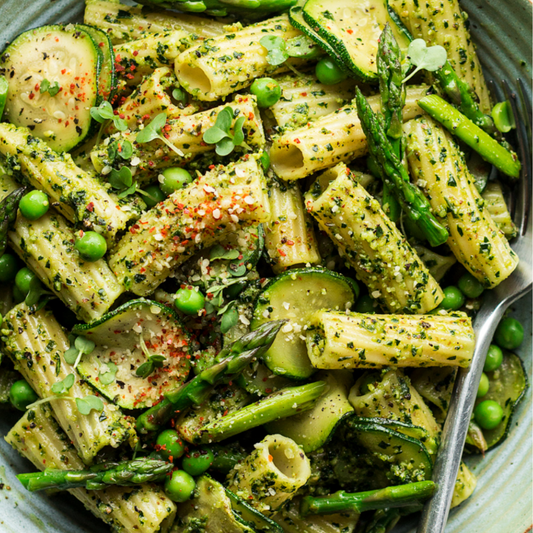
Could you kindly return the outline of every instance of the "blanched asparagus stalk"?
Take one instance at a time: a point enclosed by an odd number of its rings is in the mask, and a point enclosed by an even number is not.
[[[218,355],[213,366],[203,371],[191,380],[178,388],[173,392],[166,394],[164,399],[138,417],[137,422],[137,430],[141,433],[147,433],[151,431],[156,431],[170,420],[175,413],[183,410],[193,405],[200,405],[206,398],[209,392],[215,384],[226,378],[233,377],[241,372],[253,359],[261,356],[273,343],[279,330],[286,321],[280,320],[265,323],[255,330],[244,335],[227,348],[223,349]]]
[[[303,517],[311,514],[329,514],[350,511],[361,513],[365,511],[386,508],[392,508],[416,505],[429,498],[433,495],[435,488],[434,481],[423,481],[408,484],[388,487],[381,489],[357,493],[348,493],[344,491],[339,491],[331,495],[319,497],[306,496],[302,500],[300,510]]]
[[[399,157],[395,153],[390,141],[387,136],[383,117],[374,112],[361,92],[359,88],[356,88],[356,101],[358,113],[362,127],[366,136],[370,153],[374,158],[384,177],[386,183],[394,192],[403,208],[418,225],[432,246],[437,246],[446,242],[449,233],[436,219],[431,212],[430,204],[421,191],[410,182],[409,176]]]
[[[99,490],[104,488],[108,485],[125,486],[131,486],[146,483],[162,481],[173,469],[174,465],[166,461],[151,459],[138,459],[119,463],[111,463],[94,466],[86,470],[64,470],[48,468],[41,472],[19,474],[17,477],[24,487],[31,492],[49,489],[67,490],[72,488],[83,487],[89,490]]]
[[[200,434],[195,437],[195,443],[200,444],[221,441],[255,427],[311,409],[327,387],[323,380],[301,386],[283,389],[277,392],[224,417],[202,427]]]
[[[423,98],[419,101],[419,106],[423,109],[433,118],[439,122],[454,135],[460,139],[471,148],[479,153],[483,159],[492,164],[509,176],[514,178],[518,178],[520,174],[521,165],[516,155],[508,150],[499,143],[468,118],[440,97],[436,95],[431,95]]]

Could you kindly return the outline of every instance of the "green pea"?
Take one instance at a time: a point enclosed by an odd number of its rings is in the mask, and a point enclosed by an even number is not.
[[[325,57],[318,62],[316,66],[315,71],[316,76],[321,83],[327,85],[333,85],[341,82],[347,79],[348,75],[329,57]]]
[[[372,314],[376,314],[375,300],[371,298],[368,294],[364,294],[358,298],[352,311],[359,313]]]
[[[479,386],[478,388],[477,395],[478,398],[485,396],[488,392],[490,384],[488,377],[485,373],[482,373]]]
[[[11,387],[9,393],[10,401],[14,407],[22,411],[25,411],[27,406],[35,402],[39,399],[37,395],[28,383],[28,382],[22,379],[14,382]]]
[[[85,261],[92,262],[102,259],[107,251],[107,244],[103,236],[93,231],[84,232],[83,236],[76,241],[75,247]]]
[[[15,256],[8,253],[4,253],[0,258],[0,282],[8,282],[14,280],[18,270],[18,262]]]
[[[170,477],[167,477],[164,487],[165,488],[165,492],[170,499],[176,502],[181,503],[190,499],[196,486],[194,478],[186,472],[182,470],[175,470]]]
[[[257,106],[263,108],[269,107],[277,103],[281,97],[281,87],[274,79],[266,77],[267,78],[257,78],[252,84],[250,88],[251,93],[255,95],[257,99]]]
[[[501,365],[503,361],[503,353],[501,349],[497,345],[491,344],[489,347],[484,365],[484,372],[491,372],[497,370]]]
[[[204,308],[205,302],[205,297],[199,290],[191,289],[179,289],[175,296],[175,305],[177,309],[188,315],[194,315]]]
[[[514,116],[512,110],[510,102],[506,100],[498,103],[493,107],[491,114],[495,125],[499,131],[506,133],[512,129],[516,127]]]
[[[25,297],[28,293],[30,289],[30,285],[32,281],[36,276],[34,272],[32,272],[28,267],[24,267],[18,271],[15,277],[15,285]]]
[[[464,295],[457,287],[453,286],[448,286],[443,290],[444,294],[444,298],[440,305],[440,308],[448,310],[456,310],[460,308],[464,305],[465,301]]]
[[[193,476],[199,476],[208,470],[212,464],[214,459],[214,454],[210,449],[196,450],[182,458],[182,469]]]
[[[471,298],[477,298],[483,293],[485,289],[481,283],[470,273],[466,273],[459,279],[458,284],[459,288],[466,297]]]
[[[474,411],[474,417],[477,424],[482,428],[486,430],[490,430],[496,428],[501,422],[504,415],[502,407],[494,400],[485,400],[477,405]]]
[[[172,429],[163,430],[157,437],[156,444],[156,449],[167,461],[171,457],[175,460],[181,457],[185,451],[185,444],[182,439],[176,431]]]
[[[143,198],[148,208],[151,208],[158,204],[166,199],[166,196],[158,185],[153,184],[147,187],[143,190],[144,194],[143,193]]]
[[[511,317],[507,317],[500,322],[496,330],[494,337],[494,341],[501,347],[510,350],[518,348],[524,340],[524,329],[521,323],[517,320]]]
[[[183,189],[190,183],[193,181],[191,174],[185,169],[178,167],[172,167],[164,170],[159,178],[161,191],[168,196],[177,190]]]
[[[33,190],[22,197],[19,206],[22,215],[29,220],[33,221],[37,220],[47,213],[49,206],[49,201],[48,197],[44,192],[37,190]]]

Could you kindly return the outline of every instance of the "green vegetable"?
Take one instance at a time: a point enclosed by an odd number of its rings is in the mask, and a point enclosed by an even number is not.
[[[175,301],[175,307],[186,314],[191,315],[197,315],[200,310],[204,308],[205,302],[205,296],[198,290],[184,288],[186,289],[180,289],[176,292]]]
[[[323,54],[322,48],[315,43],[308,35],[301,35],[288,40],[286,44],[286,50],[289,56],[305,59],[314,59]]]
[[[449,286],[443,289],[444,294],[444,298],[440,305],[440,308],[450,310],[458,310],[464,305],[465,301],[465,297],[463,293],[457,287],[453,286]]]
[[[460,278],[458,282],[458,286],[461,291],[466,297],[471,298],[476,298],[480,296],[484,292],[484,288],[482,284],[470,273],[466,273]]]
[[[349,77],[344,70],[340,69],[336,63],[329,57],[325,57],[318,62],[315,68],[315,75],[322,84],[327,85],[334,85],[347,79]]]
[[[133,181],[133,175],[131,169],[128,167],[124,166],[119,169],[121,170],[112,169],[109,175],[108,181],[112,188],[119,192],[119,198],[127,196],[136,192],[137,188],[137,183]]]
[[[164,129],[167,119],[167,114],[163,112],[159,114],[147,125],[138,133],[135,139],[136,143],[143,144],[157,139],[165,144],[180,157],[184,157],[184,153],[173,145],[165,136]]]
[[[510,103],[506,100],[498,103],[493,107],[491,114],[495,124],[499,131],[506,133],[512,129],[516,128],[516,124]]]
[[[182,461],[182,468],[188,473],[193,476],[199,476],[208,470],[214,462],[214,453],[208,448],[205,449],[195,450],[184,457]]]
[[[262,108],[270,107],[277,103],[281,97],[281,87],[274,79],[266,77],[267,78],[261,78],[255,79],[250,88],[251,93],[255,95],[257,99],[257,105]]]
[[[246,119],[242,116],[237,119],[233,128],[233,133],[230,132],[234,116],[234,112],[232,108],[228,106],[221,110],[218,114],[215,123],[215,125],[205,131],[203,137],[204,142],[216,145],[216,153],[221,156],[226,156],[230,154],[236,146],[241,146],[244,142],[244,136],[243,125]]]
[[[15,279],[15,284],[18,289],[26,296],[30,290],[30,285],[33,280],[36,279],[36,274],[27,267],[22,267],[17,273]]]
[[[3,76],[0,76],[0,121],[2,118],[7,100],[7,98],[9,87],[7,79]]]
[[[71,374],[69,374],[62,380],[53,384],[51,388],[52,392],[57,395],[64,395],[71,389],[75,382],[75,376],[72,372]]]
[[[339,491],[331,495],[318,497],[308,496],[304,497],[301,502],[300,512],[304,517],[310,514],[330,514],[351,511],[359,513],[369,510],[418,505],[433,495],[436,485],[431,481],[422,481],[403,485],[393,486],[381,489],[357,493],[350,493]]]
[[[82,415],[89,415],[92,410],[94,410],[97,412],[103,412],[104,405],[101,399],[92,395],[90,395],[82,399],[76,398],[75,400],[78,410]]]
[[[0,257],[3,255],[7,247],[7,233],[12,227],[16,219],[18,209],[20,201],[24,194],[27,187],[21,187],[8,195],[0,201]]]
[[[480,398],[484,396],[488,393],[489,387],[490,385],[488,377],[485,373],[482,373],[477,393],[477,398]]]
[[[146,358],[146,361],[139,366],[135,372],[136,376],[143,378],[147,378],[149,376],[158,368],[162,368],[166,360],[165,356],[158,354],[151,354],[148,349],[145,342],[143,335],[141,333],[140,338],[140,344],[142,351]]]
[[[495,427],[499,425],[503,418],[504,413],[502,408],[495,400],[486,400],[476,405],[474,412],[474,417],[477,424],[482,428],[488,430],[494,429]]]
[[[511,317],[507,317],[500,322],[496,330],[494,337],[494,341],[499,347],[511,350],[518,348],[522,344],[524,337],[524,329],[521,323],[517,320]]]
[[[22,379],[14,382],[11,387],[9,393],[9,398],[12,405],[17,409],[21,411],[25,411],[28,405],[32,404],[39,399],[37,395],[34,391],[26,381]]]
[[[107,244],[103,236],[93,231],[83,232],[83,236],[76,240],[75,247],[85,261],[92,262],[99,260],[107,253]]]
[[[157,437],[156,444],[156,449],[166,460],[170,460],[171,456],[173,461],[183,456],[185,452],[185,446],[182,439],[176,431],[172,429],[163,430]]]
[[[191,380],[170,393],[167,393],[162,401],[139,416],[137,420],[137,430],[141,433],[147,433],[151,431],[156,431],[170,420],[176,411],[181,411],[193,405],[201,405],[215,384],[227,378],[235,378],[253,359],[261,356],[272,344],[284,321],[277,321],[265,324],[254,331],[246,334],[218,354],[215,360],[215,364],[201,372]]]
[[[46,91],[52,97],[57,95],[59,93],[60,89],[59,83],[56,81],[52,82],[52,84],[49,80],[45,79],[44,78],[40,84],[39,92],[43,95]]]
[[[271,36],[265,36],[260,39],[260,44],[268,51],[267,56],[267,62],[271,65],[280,65],[286,61],[289,57],[286,48],[286,43],[281,37],[277,36],[269,35]]]
[[[93,119],[99,123],[103,124],[106,120],[112,120],[114,125],[117,130],[121,131],[125,131],[128,127],[126,121],[122,119],[117,115],[115,115],[114,111],[111,105],[108,101],[104,100],[98,107],[92,107],[90,110],[90,114]]]
[[[491,372],[497,370],[501,365],[503,361],[503,353],[499,346],[492,343],[489,347],[484,365],[484,372]]]
[[[148,208],[151,208],[158,204],[166,199],[166,196],[158,185],[153,184],[147,187],[143,190],[139,191],[144,196],[144,200]]]
[[[33,221],[37,220],[46,214],[49,208],[49,200],[47,195],[43,192],[38,190],[34,190],[23,196],[20,202],[19,207],[22,215],[29,220]]]
[[[178,503],[182,503],[188,500],[192,497],[196,484],[193,477],[183,470],[177,470],[172,473],[171,477],[166,478],[165,485],[164,484],[165,492],[170,499]]]
[[[193,181],[191,174],[185,169],[178,167],[172,167],[164,170],[162,173],[162,177],[160,180],[160,189],[164,194],[169,195],[176,191],[184,188]]]
[[[500,170],[512,178],[518,178],[520,174],[521,165],[515,153],[511,152],[499,143],[463,114],[437,95],[430,95],[422,98],[418,103],[420,107],[452,133],[473,149],[478,152],[483,159],[497,167]]]
[[[18,270],[18,263],[16,258],[13,254],[5,253],[0,257],[0,282],[9,282],[14,280]]]
[[[89,490],[95,490],[102,489],[109,485],[120,486],[132,486],[147,483],[163,481],[173,467],[172,463],[150,459],[138,459],[117,463],[106,463],[96,465],[86,470],[60,470],[48,468],[42,472],[19,474],[17,477],[24,487],[31,492],[52,489],[64,490],[79,487],[83,487]]]
[[[442,46],[438,45],[428,47],[423,39],[414,39],[409,45],[407,52],[407,56],[411,64],[417,67],[403,81],[404,84],[417,73],[421,70],[425,70],[433,72],[443,67],[447,59],[447,52]]]
[[[43,307],[49,300],[52,295],[50,291],[46,290],[38,278],[34,277],[30,282],[29,286],[29,290],[24,299],[25,303],[28,307],[36,307],[35,311]],[[40,296],[44,296],[43,300]]]
[[[79,363],[81,359],[82,355],[89,355],[94,350],[95,346],[94,342],[82,336],[77,336],[74,341],[74,345],[69,348],[64,354],[65,361],[72,365],[76,368]]]
[[[322,380],[301,386],[283,389],[273,394],[260,399],[260,400],[201,427],[198,434],[193,437],[195,443],[207,443],[216,442],[226,439],[255,427],[311,409],[326,389],[326,383]]]
[[[114,382],[116,378],[116,374],[118,370],[118,366],[111,361],[105,364],[102,364],[98,377],[99,381],[102,385],[109,385]]]
[[[431,208],[429,202],[418,188],[411,183],[410,178],[402,162],[396,154],[387,136],[383,116],[375,114],[360,90],[356,87],[356,103],[361,124],[366,136],[370,153],[374,158],[382,173],[385,182],[394,192],[402,207],[412,219],[416,220],[418,225],[432,246],[437,246],[447,241],[449,232],[436,219],[431,212]]]

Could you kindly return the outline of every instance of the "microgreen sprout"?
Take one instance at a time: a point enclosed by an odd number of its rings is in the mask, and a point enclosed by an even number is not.
[[[277,36],[269,35],[271,36],[265,36],[260,39],[260,44],[268,51],[267,56],[267,62],[273,66],[280,65],[286,61],[290,57],[287,51],[287,47],[285,41],[281,37]]]
[[[115,115],[114,111],[111,105],[108,101],[104,101],[97,107],[93,107],[89,110],[92,118],[99,123],[103,124],[106,120],[112,120],[116,129],[119,131],[125,131],[128,127],[126,121],[122,119],[117,115]]]
[[[112,362],[105,363],[100,366],[99,373],[98,377],[100,382],[104,385],[108,385],[112,383],[115,379],[118,368],[117,365]]]
[[[141,144],[146,143],[156,139],[158,139],[168,146],[173,151],[179,156],[183,158],[184,153],[173,145],[164,135],[161,130],[166,126],[167,117],[166,113],[160,113],[136,135],[136,143]]]
[[[408,69],[413,65],[417,68],[410,74],[404,78],[403,83],[405,83],[421,70],[425,70],[433,72],[443,67],[447,59],[447,52],[442,46],[438,45],[428,47],[423,39],[415,39],[410,44],[407,50],[407,57],[410,62]]]
[[[147,359],[147,360],[138,367],[135,373],[137,377],[146,378],[154,372],[158,368],[162,367],[166,359],[163,355],[154,354],[150,354],[143,337],[141,334],[140,339],[140,345],[143,352]]]
[[[72,346],[65,352],[64,357],[67,363],[71,364],[75,369],[79,363],[81,359],[82,355],[89,355],[93,351],[96,346],[94,342],[82,336],[80,336],[75,338],[73,347]]]
[[[34,312],[40,310],[50,299],[53,295],[50,291],[46,290],[38,278],[34,277],[31,281],[29,285],[29,290],[26,296],[25,300],[25,304],[29,307],[33,308]],[[45,297],[41,299],[42,295]]]
[[[62,380],[53,384],[51,388],[52,392],[57,395],[64,395],[71,389],[75,382],[75,375],[72,373],[70,373]]]
[[[243,126],[245,121],[245,117],[239,117],[235,122],[233,129],[233,133],[230,132],[234,116],[234,112],[232,108],[228,106],[221,110],[218,114],[214,126],[206,130],[203,136],[203,140],[208,144],[216,144],[216,153],[221,156],[225,156],[231,153],[236,146],[244,145],[244,135]]]
[[[58,94],[60,90],[60,87],[57,81],[55,81],[52,83],[48,80],[47,79],[43,79],[43,80],[40,84],[39,93],[43,94],[47,92],[52,97]]]

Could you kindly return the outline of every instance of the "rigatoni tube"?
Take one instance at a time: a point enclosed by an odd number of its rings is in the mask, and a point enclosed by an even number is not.
[[[297,184],[288,184],[273,182],[269,188],[268,194],[271,213],[271,218],[269,222],[264,224],[266,248],[274,273],[279,273],[288,268],[295,265],[318,264],[320,260],[316,239],[310,216],[306,213],[302,196]]]
[[[184,262],[200,249],[205,248],[224,238],[225,234],[236,231],[239,227],[266,222],[271,218],[264,176],[256,155],[250,155],[226,166],[219,166],[199,178],[186,188],[176,191],[166,200],[145,213],[119,242],[110,258],[109,263],[117,278],[128,290],[143,296],[151,293],[166,279],[172,270]]]
[[[177,507],[165,494],[162,489],[153,485],[141,485],[134,488],[112,487],[96,491],[88,491],[82,488],[72,489],[68,491],[97,517],[112,527],[115,531],[145,533],[165,533],[173,522]],[[7,442],[38,469],[50,468],[62,470],[83,469],[84,465],[66,435],[57,424],[53,417],[53,412],[48,405],[40,405],[25,413],[5,437]]]
[[[437,307],[443,298],[442,290],[395,224],[388,218],[377,201],[357,182],[345,165],[341,163],[318,177],[305,196],[306,209],[318,222],[321,229],[327,233],[345,258],[357,272],[357,276],[368,286],[371,295],[392,312],[424,314]]]
[[[294,180],[303,178],[313,173],[330,167],[339,162],[347,162],[363,155],[367,152],[366,138],[359,120],[355,104],[349,104],[300,128],[286,132],[274,139],[270,152],[270,156],[273,169],[280,178],[287,180]],[[428,87],[409,87],[406,93],[406,101],[403,110],[403,119],[408,120],[423,112],[417,103],[427,92]],[[381,106],[381,98],[379,94],[368,98],[369,103],[374,111],[379,110]]]
[[[45,142],[32,136],[28,129],[0,122],[0,153],[16,165],[32,186],[45,192],[54,203],[58,210],[71,222],[79,223],[84,230],[91,228],[100,233],[110,242],[119,230],[125,229],[127,222],[131,219],[131,214],[121,209],[108,193],[104,186],[97,181],[94,177],[77,167],[68,153],[60,154],[49,148]]]
[[[448,132],[432,119],[428,117],[420,117],[405,124],[409,168],[419,187],[423,189],[430,202],[435,215],[447,220],[450,237],[447,242],[457,259],[461,263],[487,288],[493,288],[510,276],[518,264],[518,258],[490,216],[468,170],[462,154]]]
[[[238,496],[264,514],[271,515],[295,495],[296,491],[306,483],[311,474],[310,462],[304,453],[293,440],[281,435],[269,435],[259,443],[255,445],[255,449],[245,460],[242,464],[237,464],[228,475],[228,488]]]
[[[264,36],[279,37],[286,41],[302,34],[291,25],[286,14],[248,26],[249,27],[208,40],[181,53],[175,61],[175,71],[181,85],[196,98],[207,101],[213,101],[251,85],[254,79],[261,76],[287,70],[287,62],[282,65],[271,65],[267,59],[267,49],[259,42]],[[288,59],[289,64],[299,65],[308,60]]]
[[[103,408],[102,413],[92,410],[87,416],[79,413],[76,402],[71,399],[55,397],[51,387],[71,374],[76,375],[76,371],[64,358],[64,353],[70,346],[68,339],[60,325],[49,311],[43,309],[35,313],[22,302],[5,316],[2,331],[2,339],[6,351],[18,370],[41,398],[54,398],[50,403],[56,419],[74,445],[84,463],[91,464],[101,450],[109,446],[116,448],[128,443],[133,447],[137,443],[135,429],[130,419],[124,416],[118,407],[102,398]],[[68,392],[68,397],[81,399],[94,394],[93,388],[77,379]]]
[[[312,364],[317,368],[327,369],[380,368],[384,366],[403,367],[446,366],[469,367],[475,344],[475,336],[471,320],[465,313],[457,312],[447,315],[383,315],[352,313],[345,313],[323,310],[313,315],[306,337],[308,354]]]

